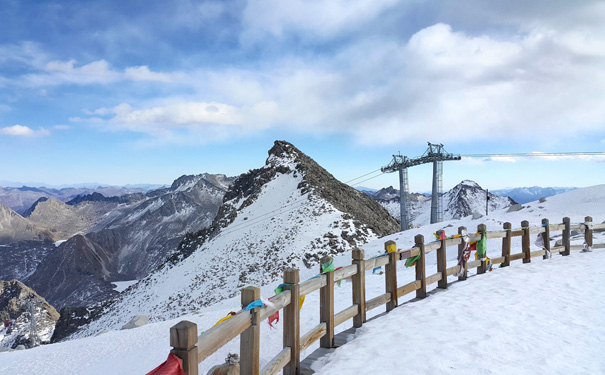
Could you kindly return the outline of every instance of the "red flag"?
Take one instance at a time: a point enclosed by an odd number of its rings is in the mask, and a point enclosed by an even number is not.
[[[278,323],[279,321],[279,311],[277,311],[269,317],[268,322],[270,327],[273,328],[273,323]]]
[[[182,360],[174,354],[170,353],[166,361],[154,369],[146,375],[186,375],[182,368]]]

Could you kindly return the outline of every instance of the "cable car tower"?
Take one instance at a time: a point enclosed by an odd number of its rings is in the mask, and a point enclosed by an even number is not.
[[[431,205],[431,223],[436,223],[442,221],[443,214],[442,209],[443,205],[441,201],[443,168],[442,162],[452,160],[461,160],[461,156],[452,154],[445,151],[442,144],[433,144],[428,141],[428,148],[422,156],[415,158],[410,158],[400,155],[393,155],[393,160],[386,166],[381,168],[382,173],[391,173],[399,170],[400,190],[400,199],[401,231],[409,229],[410,225],[408,198],[409,193],[408,174],[407,168],[422,164],[433,163],[433,175]]]

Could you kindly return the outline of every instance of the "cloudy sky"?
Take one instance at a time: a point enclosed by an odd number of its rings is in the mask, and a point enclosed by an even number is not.
[[[106,184],[169,183],[180,175],[207,172],[234,175],[262,166],[274,139],[288,140],[345,182],[387,165],[394,154],[421,156],[429,142],[444,144],[447,151],[460,154],[605,151],[605,1],[536,0],[452,1],[337,0],[159,1],[25,1],[3,0],[0,14],[0,181],[37,182],[53,185],[95,182]],[[444,188],[450,188],[463,179],[472,179],[491,189],[513,186],[584,186],[605,183],[605,157],[568,158],[470,159],[444,163]],[[410,169],[411,191],[430,191],[430,164]],[[387,174],[360,184],[376,188],[398,184],[397,174]]]

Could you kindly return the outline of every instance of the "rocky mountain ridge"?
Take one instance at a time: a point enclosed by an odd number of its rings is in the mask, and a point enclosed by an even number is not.
[[[286,267],[308,268],[317,266],[321,256],[346,252],[380,236],[396,232],[400,224],[385,209],[364,194],[338,181],[309,157],[287,142],[276,141],[263,167],[245,173],[232,184],[212,225],[186,237],[170,263],[132,286],[111,303],[99,320],[92,322],[87,328],[71,336],[76,337],[123,324],[133,315],[142,314],[149,315],[154,319],[166,319],[190,312],[232,296],[244,285],[264,285],[279,279]]]

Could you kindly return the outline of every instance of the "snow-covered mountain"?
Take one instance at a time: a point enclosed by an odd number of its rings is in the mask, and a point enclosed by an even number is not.
[[[233,296],[245,285],[265,285],[281,278],[284,269],[292,266],[306,269],[317,265],[321,256],[346,252],[371,240],[397,231],[399,223],[371,198],[340,182],[306,155],[287,142],[276,141],[264,166],[244,174],[235,181],[225,195],[223,204],[211,226],[187,237],[169,264],[128,289],[107,309],[105,315],[90,325],[81,335],[124,324],[132,315],[145,314],[157,320],[166,319],[197,310]]]
[[[508,189],[502,189],[491,191],[495,194],[501,196],[508,196],[520,204],[526,203],[539,200],[541,198],[552,196],[576,189],[573,187],[541,187],[536,186],[532,187],[520,187]]]
[[[475,181],[464,180],[442,196],[443,208],[443,220],[458,219],[467,216],[473,215],[477,216],[486,214],[486,200],[489,195],[489,211],[508,207],[517,203],[508,197],[498,196],[481,188]],[[420,194],[409,194],[408,198],[411,222],[413,226],[420,226],[430,223],[430,212],[431,202],[430,198]],[[391,187],[381,190],[373,196],[380,204],[388,210],[390,214],[397,218],[400,216],[399,191]]]

